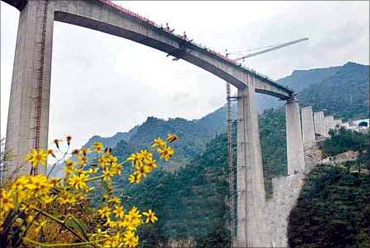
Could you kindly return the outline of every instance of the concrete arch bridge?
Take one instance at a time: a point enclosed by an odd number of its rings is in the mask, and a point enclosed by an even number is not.
[[[270,246],[266,224],[263,215],[263,207],[265,203],[265,195],[257,113],[255,103],[255,93],[268,94],[286,101],[287,137],[288,175],[303,172],[304,160],[299,105],[294,96],[294,92],[281,86],[270,79],[252,70],[242,67],[226,57],[211,50],[202,47],[161,27],[150,20],[106,0],[2,0],[17,8],[20,12],[12,80],[6,139],[6,149],[13,152],[16,157],[15,161],[7,164],[6,168],[8,173],[23,163],[25,154],[32,148],[47,148],[48,137],[53,32],[53,21],[58,21],[80,26],[128,39],[164,52],[178,59],[182,59],[211,73],[238,88],[237,168],[237,178],[238,200],[237,206],[236,247],[265,247]],[[25,165],[19,174],[29,173],[30,168]],[[39,168],[38,173],[46,173]]]

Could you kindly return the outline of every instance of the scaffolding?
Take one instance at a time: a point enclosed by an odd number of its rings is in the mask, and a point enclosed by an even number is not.
[[[234,122],[232,119],[232,100],[236,99],[235,97],[231,97],[230,84],[226,82],[227,108],[226,114],[227,124],[227,132],[228,154],[228,172],[229,194],[229,207],[230,211],[229,220],[229,224],[231,244],[234,244],[236,235],[236,224],[235,201],[235,177],[233,149],[233,137],[232,126]]]
[[[41,128],[42,102],[44,75],[45,50],[46,34],[47,11],[48,0],[43,0],[42,5],[43,9],[41,10],[42,14],[42,22],[41,39],[39,43],[40,45],[40,61],[39,59],[40,66],[37,70],[38,74],[37,92],[36,101],[36,105],[35,128],[34,126],[35,132],[34,143],[33,145],[34,149],[39,150],[40,148],[40,136]],[[30,175],[34,175],[38,174],[38,166],[31,168]]]

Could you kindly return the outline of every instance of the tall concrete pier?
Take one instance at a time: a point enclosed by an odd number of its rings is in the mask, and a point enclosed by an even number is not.
[[[303,173],[304,169],[304,155],[302,135],[300,114],[299,103],[295,98],[292,98],[287,101],[286,106],[286,128],[287,150],[287,157],[288,175],[293,175],[299,173]]]
[[[50,89],[52,46],[54,12],[48,6],[48,1],[29,1],[20,13],[17,37],[10,98],[6,140],[6,148],[14,157],[13,162],[7,162],[5,175],[9,175],[17,168],[23,166],[15,176],[19,174],[29,174],[31,169],[30,165],[26,165],[24,159],[25,155],[33,148],[46,148],[48,140],[49,108],[50,98]],[[40,166],[38,173],[46,173],[46,168]]]
[[[322,111],[318,111],[320,112],[314,112],[314,119],[315,133],[316,133],[322,136],[325,136],[325,131],[324,116],[324,112]]]
[[[328,138],[329,134],[328,134],[330,130],[330,129],[334,129],[335,128],[334,117],[332,116],[325,116],[324,120],[325,132],[325,136],[327,136]]]
[[[313,117],[312,106],[309,106],[301,108],[302,122],[302,128],[303,144],[306,146],[310,146],[315,143],[315,138],[314,121]]]
[[[253,79],[249,77],[247,89],[238,89],[238,115],[237,138],[237,184],[238,196],[237,213],[238,217],[237,230],[237,238],[235,247],[267,247],[270,245],[266,227],[263,209],[265,204],[265,192],[263,174],[259,132],[257,111],[255,105],[255,92]]]

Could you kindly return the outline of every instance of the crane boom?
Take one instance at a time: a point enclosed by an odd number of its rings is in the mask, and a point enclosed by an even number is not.
[[[266,49],[255,53],[253,53],[234,59],[234,61],[237,61],[245,59],[251,57],[261,54],[265,53],[281,48],[298,43],[304,41],[308,40],[308,38],[304,38],[300,39],[292,41],[275,46],[271,48]]]

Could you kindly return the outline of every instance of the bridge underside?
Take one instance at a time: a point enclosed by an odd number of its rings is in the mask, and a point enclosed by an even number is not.
[[[206,70],[230,83],[241,90],[248,85],[247,76],[252,75],[256,81],[255,90],[260,93],[274,96],[286,100],[294,93],[269,79],[253,71],[247,69],[229,61],[228,59],[209,50],[203,48],[193,43],[187,42],[178,36],[170,33],[150,23],[123,12],[99,0],[81,0],[77,1],[61,0],[49,0],[48,8],[54,13],[54,20],[84,27],[128,39],[149,46],[187,61]],[[26,6],[28,0],[2,0],[5,2],[21,10]]]

